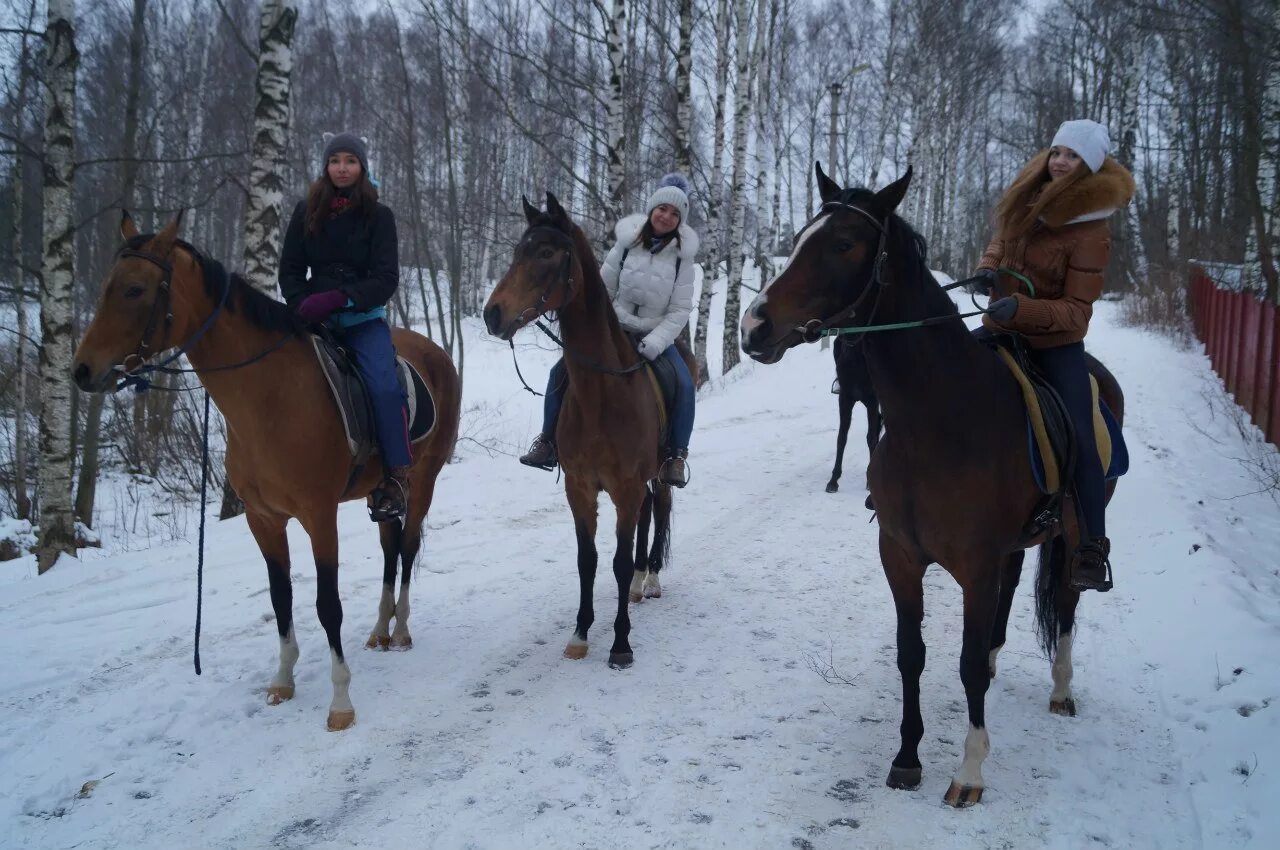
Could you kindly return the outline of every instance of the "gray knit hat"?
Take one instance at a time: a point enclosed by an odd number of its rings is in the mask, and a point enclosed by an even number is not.
[[[369,171],[366,141],[352,134],[343,132],[335,135],[327,139],[322,160],[322,167],[326,167],[330,157],[337,153],[351,153],[359,160],[363,172],[368,175]]]
[[[691,189],[687,180],[683,175],[676,173],[671,173],[663,176],[659,182],[659,186],[651,195],[648,200],[646,213],[651,213],[653,209],[662,204],[669,204],[677,209],[682,223],[688,219]]]

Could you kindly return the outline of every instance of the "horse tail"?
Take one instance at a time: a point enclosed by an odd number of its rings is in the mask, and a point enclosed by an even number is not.
[[[1066,563],[1066,542],[1062,534],[1042,543],[1039,548],[1038,565],[1035,592],[1035,601],[1038,639],[1047,656],[1052,659],[1055,654],[1060,630],[1059,607],[1059,591],[1062,585]]]

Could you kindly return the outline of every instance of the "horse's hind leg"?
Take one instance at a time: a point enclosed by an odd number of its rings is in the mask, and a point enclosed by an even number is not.
[[[997,673],[997,656],[1006,641],[1007,624],[1012,604],[1021,575],[1025,552],[1020,551],[1008,556],[1002,570],[999,603],[988,658],[989,676],[994,679]]]
[[[391,646],[390,621],[395,612],[395,601],[394,594],[403,530],[401,524],[397,522],[383,522],[378,524],[381,546],[384,558],[384,573],[382,590],[375,625],[366,643],[366,647],[387,649]]]
[[[634,569],[629,590],[629,602],[634,603],[641,603],[644,597],[643,593],[647,567],[649,531],[653,513],[653,497],[652,488],[660,486],[655,480],[646,490],[644,501],[642,505],[636,535]]]
[[[897,665],[901,676],[903,692],[902,718],[900,726],[901,746],[893,761],[887,782],[888,787],[899,789],[914,789],[921,783],[922,769],[917,749],[923,734],[923,723],[920,710],[920,678],[924,668],[926,651],[921,632],[923,613],[923,592],[922,581],[925,567],[882,530],[878,539],[883,568],[893,596],[897,617]]]
[[[580,659],[586,657],[588,650],[588,632],[594,620],[593,597],[593,587],[598,558],[595,542],[595,538],[598,516],[598,491],[593,483],[577,475],[565,475],[566,494],[574,519],[577,548],[577,561],[580,583],[580,600],[574,633],[564,651],[564,657],[572,659]]]
[[[426,518],[432,502],[437,471],[429,479],[416,486],[410,498],[409,508],[400,542],[401,580],[398,599],[395,604],[395,626],[391,636],[391,649],[410,649],[413,643],[408,626],[410,611],[410,594],[411,574],[422,545]]]
[[[300,519],[311,540],[317,575],[317,614],[326,634],[331,652],[331,678],[333,686],[333,696],[328,713],[327,728],[331,731],[345,730],[355,723],[355,712],[349,696],[350,673],[341,644],[341,629],[343,614],[338,585],[338,549],[336,504],[324,510]]]
[[[836,456],[830,479],[826,486],[826,493],[833,493],[838,492],[848,434],[851,424],[852,411],[856,402],[852,390],[848,385],[847,376],[842,376],[840,382],[840,390],[838,398],[839,414],[839,425],[836,446]]]
[[[663,595],[660,580],[660,571],[670,562],[673,509],[673,488],[668,485],[656,485],[653,497],[653,510],[655,529],[653,544],[647,555],[648,572],[644,582],[643,592],[644,598],[659,598]]]
[[[270,585],[270,596],[276,619],[280,643],[279,666],[267,689],[267,702],[272,706],[293,698],[295,691],[294,668],[299,656],[292,615],[292,594],[289,551],[285,528],[288,518],[249,511],[246,516],[249,527],[266,561]]]
[[[1074,717],[1078,711],[1071,687],[1073,672],[1072,647],[1076,610],[1081,594],[1070,586],[1069,571],[1064,563],[1058,574],[1059,578],[1058,594],[1055,602],[1058,615],[1058,636],[1051,666],[1053,685],[1050,700],[1050,711],[1055,714]],[[1065,546],[1058,539],[1059,552],[1053,554],[1066,562]]]
[[[969,727],[965,742],[963,761],[944,797],[944,802],[958,808],[972,805],[980,801],[985,786],[981,771],[982,764],[990,751],[990,743],[985,721],[985,695],[990,683],[989,653],[996,615],[1000,600],[999,573],[990,565],[995,559],[975,558],[967,563],[952,565],[953,576],[963,577],[964,611],[963,640],[960,663],[960,673],[968,704]]]

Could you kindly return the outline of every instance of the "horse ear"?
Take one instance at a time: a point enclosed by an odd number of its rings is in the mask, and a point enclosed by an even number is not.
[[[913,169],[910,165],[904,175],[875,195],[877,205],[886,213],[893,212],[902,201],[912,178]]]
[[[166,256],[171,250],[177,239],[184,210],[179,210],[175,218],[164,227],[157,235],[151,245],[153,252],[161,256]]]
[[[549,191],[547,193],[547,210],[550,215],[557,219],[568,220],[568,215],[554,194]]]
[[[522,194],[521,198],[526,219],[529,224],[533,224],[534,222],[541,214],[540,210],[531,204],[527,198]]]
[[[825,203],[835,199],[842,189],[838,184],[825,174],[821,166],[820,162],[815,161],[815,174],[821,200]]]
[[[119,228],[122,239],[127,241],[139,235],[139,230],[134,220],[128,210],[122,208]]]

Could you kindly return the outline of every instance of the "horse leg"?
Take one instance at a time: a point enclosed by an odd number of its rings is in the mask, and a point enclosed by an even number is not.
[[[644,583],[643,592],[644,598],[660,598],[662,594],[660,579],[660,571],[670,561],[673,508],[673,488],[668,485],[658,485],[653,495],[653,507],[655,530],[653,545],[648,554],[648,573]]]
[[[617,545],[613,561],[613,570],[617,584],[618,596],[618,609],[614,624],[614,640],[609,657],[609,666],[615,669],[627,668],[633,663],[634,657],[629,642],[630,623],[628,609],[628,588],[635,566],[633,555],[636,528],[646,491],[645,486],[642,482],[633,487],[628,487],[619,492],[610,494],[615,504],[617,520]]]
[[[856,403],[852,391],[848,386],[846,380],[841,380],[838,399],[839,413],[839,425],[837,437],[835,462],[830,479],[826,486],[826,493],[833,493],[838,492],[844,455],[853,408]]]
[[[246,512],[249,527],[265,559],[268,571],[271,601],[276,618],[280,644],[279,667],[267,690],[268,705],[275,705],[293,698],[295,691],[293,671],[299,655],[292,615],[292,594],[289,551],[286,531],[287,517],[262,514],[257,512]]]
[[[1058,635],[1051,668],[1053,684],[1050,701],[1050,711],[1055,714],[1073,717],[1077,715],[1077,707],[1071,689],[1073,674],[1072,645],[1076,610],[1081,593],[1070,586],[1069,573],[1066,563],[1066,545],[1059,545],[1060,552],[1054,554],[1062,561],[1058,573],[1058,593],[1055,601],[1058,617],[1057,629]]]
[[[637,528],[634,561],[635,567],[629,589],[629,602],[634,603],[641,603],[644,597],[643,592],[645,579],[647,574],[645,568],[648,558],[648,544],[650,523],[653,515],[653,494],[650,488],[646,486],[646,492],[640,513],[639,524]],[[654,481],[652,487],[663,486]]]
[[[1012,604],[1020,578],[1025,552],[1020,551],[1008,556],[1002,571],[999,601],[988,660],[990,678],[995,679],[997,672],[997,656],[1006,641],[1007,624]]]
[[[326,633],[331,653],[331,679],[333,686],[333,695],[327,718],[327,728],[331,731],[345,730],[355,723],[355,712],[349,696],[350,673],[341,645],[341,627],[343,616],[338,583],[338,545],[336,511],[336,505],[326,511],[301,519],[310,537],[316,565],[317,581],[316,607],[319,620]]]
[[[921,783],[922,769],[918,754],[918,746],[923,734],[923,723],[920,711],[920,678],[925,665],[925,648],[921,631],[923,615],[923,578],[925,565],[908,553],[882,529],[879,536],[879,547],[883,568],[893,596],[897,617],[897,665],[901,676],[903,692],[902,718],[900,728],[901,746],[893,761],[887,781],[889,787],[897,789],[914,789]]]
[[[391,648],[408,650],[414,644],[408,628],[410,612],[409,597],[412,571],[421,549],[426,518],[432,502],[438,469],[435,469],[427,480],[414,483],[401,540],[400,551],[402,569],[399,595],[395,607],[396,624],[391,637]]]
[[[595,545],[595,537],[598,515],[598,491],[593,483],[577,475],[565,475],[566,494],[574,519],[578,552],[577,561],[580,583],[580,600],[575,630],[564,651],[564,657],[577,660],[586,657],[588,650],[588,632],[594,620],[593,601],[593,587],[598,557]]]
[[[868,459],[873,454],[880,439],[883,423],[882,413],[879,407],[877,398],[869,392],[864,395],[862,400],[866,408],[867,418],[867,433],[866,438],[868,449]],[[869,481],[866,489],[869,489]]]
[[[381,546],[384,558],[384,580],[375,625],[366,643],[366,647],[388,649],[391,643],[390,632],[390,621],[395,611],[394,592],[403,530],[399,522],[384,522],[378,524]]]
[[[985,722],[985,695],[990,683],[989,654],[996,614],[1000,601],[999,572],[983,568],[983,560],[975,559],[955,570],[955,575],[973,577],[962,585],[964,597],[964,621],[960,673],[968,704],[969,728],[966,738],[963,761],[944,797],[944,802],[960,809],[980,802],[984,786],[981,767],[991,748]]]

